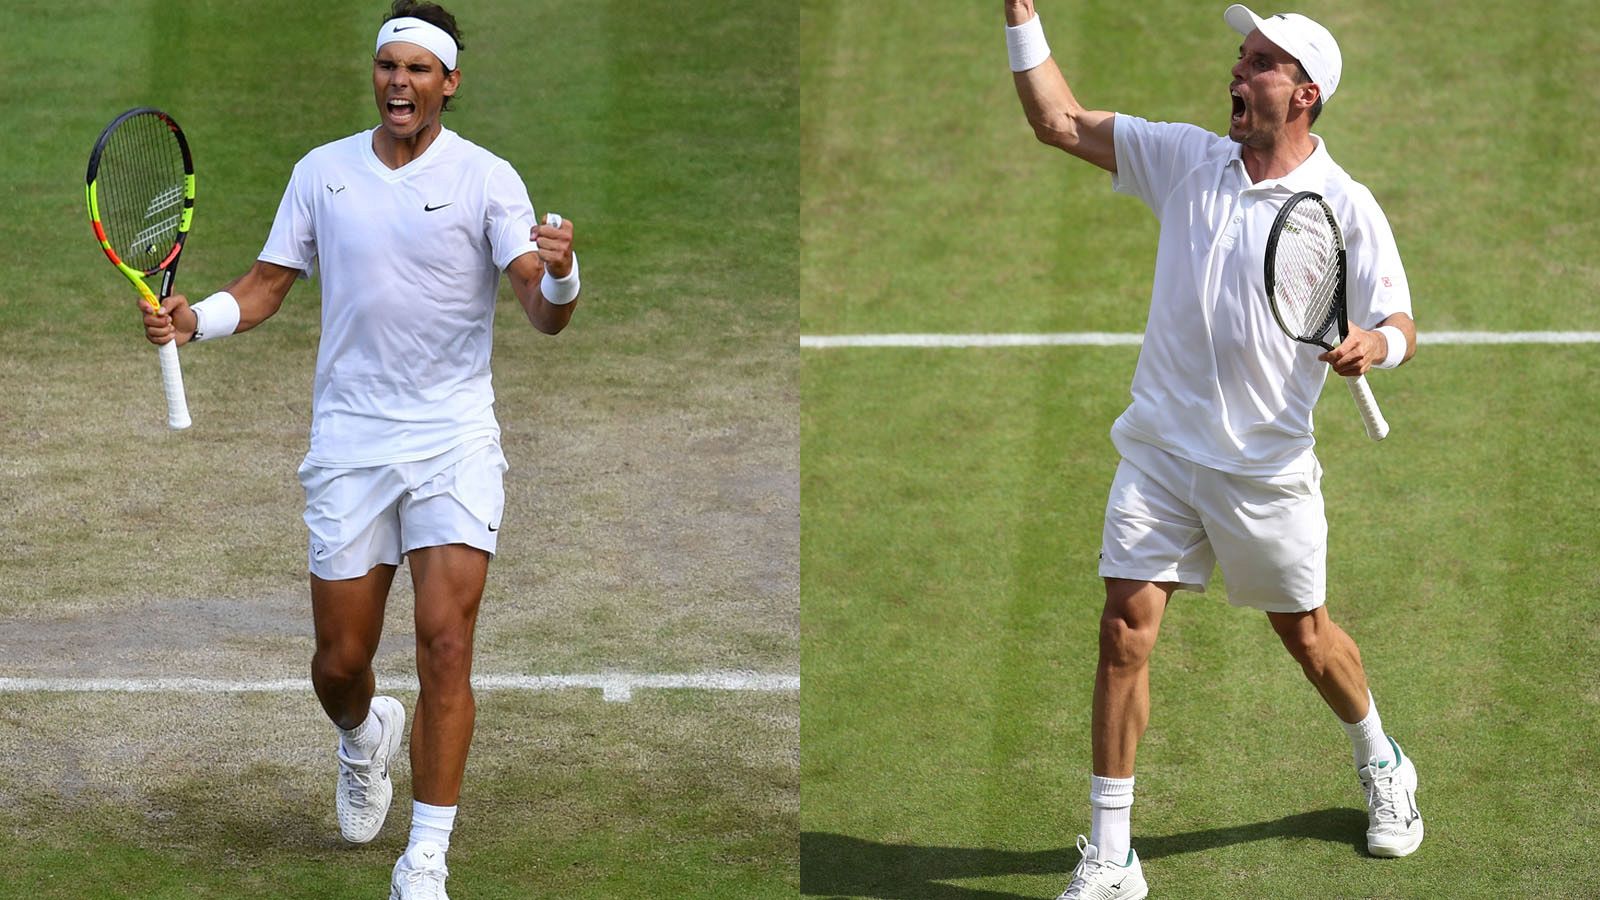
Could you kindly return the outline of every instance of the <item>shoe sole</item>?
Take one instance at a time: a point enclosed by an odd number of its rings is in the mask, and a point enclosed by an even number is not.
[[[383,743],[375,754],[375,759],[381,754],[384,761],[384,781],[390,785],[389,798],[383,810],[377,818],[376,825],[369,834],[352,835],[345,832],[341,821],[341,836],[349,843],[360,844],[370,842],[380,833],[392,803],[392,786],[391,763],[399,748],[404,732],[405,711],[403,705],[393,698],[379,697],[374,699],[374,705],[385,700],[384,707],[393,707],[393,723],[386,723]],[[383,720],[383,715],[379,712],[379,718]]]
[[[1424,837],[1424,824],[1419,818],[1417,825],[1415,836],[1413,840],[1404,845],[1398,846],[1389,846],[1375,845],[1369,842],[1368,847],[1369,854],[1375,857],[1386,858],[1400,858],[1409,855],[1419,847]]]
[[[1134,889],[1134,892],[1126,895],[1120,894],[1116,895],[1117,900],[1146,900],[1149,893],[1148,883],[1144,882]],[[396,898],[391,898],[391,900],[396,900]]]

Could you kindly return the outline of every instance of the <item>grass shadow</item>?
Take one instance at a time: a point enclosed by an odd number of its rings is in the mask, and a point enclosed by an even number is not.
[[[1349,846],[1355,855],[1365,855],[1367,819],[1364,811],[1346,807],[1333,807],[1263,822],[1154,837],[1136,835],[1134,843],[1142,860],[1147,860],[1257,841],[1283,838],[1320,840]]]
[[[1063,887],[1079,856],[1073,846],[1036,851],[887,844],[844,835],[808,831],[801,834],[800,892],[804,896],[875,898],[879,900],[1028,900],[1028,895],[948,884],[951,880],[1020,875],[1060,875]],[[1320,840],[1350,846],[1355,854],[1364,853],[1365,813],[1351,808],[1329,808],[1262,822],[1159,836],[1135,836],[1135,846],[1144,861],[1251,842],[1284,838]]]

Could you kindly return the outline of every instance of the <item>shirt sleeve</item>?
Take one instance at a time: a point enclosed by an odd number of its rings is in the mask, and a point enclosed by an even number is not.
[[[315,265],[317,252],[313,197],[315,188],[314,180],[305,172],[306,164],[303,159],[295,167],[281,201],[265,246],[258,256],[259,260],[300,270],[300,278],[308,278]]]
[[[1114,148],[1117,170],[1112,176],[1114,191],[1138,197],[1159,216],[1166,199],[1178,185],[1183,177],[1204,160],[1218,136],[1195,125],[1158,122],[1153,123],[1139,117],[1118,113],[1113,120]]]
[[[1352,197],[1352,227],[1346,229],[1346,251],[1349,280],[1348,317],[1361,328],[1372,329],[1394,313],[1413,314],[1408,282],[1390,225],[1375,199],[1363,189]]]
[[[502,161],[490,169],[486,178],[485,231],[491,247],[494,264],[503,271],[518,257],[529,252],[537,252],[537,244],[529,238],[537,220],[535,212],[523,181],[509,163]]]

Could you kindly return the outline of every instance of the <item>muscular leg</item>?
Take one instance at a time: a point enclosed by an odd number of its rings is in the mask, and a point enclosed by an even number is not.
[[[1398,857],[1412,853],[1423,839],[1424,826],[1416,805],[1417,774],[1409,758],[1402,760],[1398,744],[1386,736],[1376,707],[1371,701],[1358,647],[1350,637],[1329,618],[1324,607],[1309,612],[1288,614],[1268,613],[1271,622],[1291,655],[1300,663],[1306,675],[1338,717],[1352,743],[1353,759],[1366,794],[1369,817],[1367,836],[1368,852],[1375,856]]]
[[[488,553],[459,543],[418,549],[408,554],[416,592],[416,636],[420,689],[410,747],[414,796],[419,802],[436,806],[454,806],[458,798],[475,721],[475,703],[470,683],[474,627],[487,575]]]
[[[1137,746],[1147,724],[1149,713],[1148,660],[1156,640],[1164,609],[1177,584],[1106,578],[1106,602],[1100,624],[1099,655],[1094,694],[1092,733],[1094,774],[1112,778],[1132,777]]]
[[[1344,723],[1360,722],[1368,712],[1368,686],[1357,645],[1328,615],[1325,607],[1297,613],[1266,613],[1281,640],[1328,705]]]
[[[374,693],[374,678],[371,666],[381,635],[385,605],[396,567],[382,564],[357,579],[325,580],[314,575],[310,577],[316,647],[312,663],[312,681],[317,696],[329,718],[340,728],[353,729],[365,719]]]

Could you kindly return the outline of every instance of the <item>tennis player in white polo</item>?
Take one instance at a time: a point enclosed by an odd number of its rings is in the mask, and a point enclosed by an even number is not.
[[[501,523],[503,459],[489,368],[497,285],[504,271],[531,324],[541,332],[557,334],[570,322],[579,288],[572,223],[552,216],[540,226],[522,180],[508,163],[441,126],[441,115],[460,84],[460,32],[452,16],[436,4],[397,0],[378,31],[371,77],[380,121],[377,127],[311,150],[295,167],[265,246],[250,271],[192,308],[181,294],[169,298],[162,313],[145,315],[146,334],[154,342],[215,339],[254,327],[275,313],[295,280],[319,272],[323,304],[309,451],[299,473],[307,497],[308,553],[316,646],[311,672],[317,696],[339,731],[336,806],[341,833],[352,842],[370,841],[383,826],[392,796],[390,769],[404,734],[405,707],[393,697],[377,696],[371,663],[378,646],[387,596],[401,557],[408,558],[414,583],[419,692],[410,745],[414,797],[410,843],[393,870],[391,899],[443,900],[446,858],[476,711],[469,680],[474,624]]]
[[[1297,13],[1261,18],[1239,4],[1225,10],[1224,21],[1243,36],[1229,86],[1232,111],[1225,137],[1193,126],[1086,109],[1076,101],[1048,48],[1032,0],[1005,0],[1008,45],[1017,92],[1038,139],[1111,172],[1113,189],[1142,199],[1161,222],[1149,322],[1132,385],[1132,402],[1111,428],[1121,459],[1107,503],[1100,568],[1106,585],[1092,723],[1091,838],[1078,838],[1082,858],[1062,898],[1143,898],[1148,889],[1129,835],[1136,747],[1149,718],[1148,661],[1166,604],[1177,589],[1204,590],[1215,563],[1223,569],[1230,603],[1264,610],[1281,640],[1347,730],[1369,810],[1368,849],[1374,856],[1403,856],[1417,849],[1423,835],[1413,763],[1383,731],[1355,642],[1329,618],[1324,605],[1327,529],[1312,435],[1312,411],[1330,367],[1342,376],[1399,365],[1415,351],[1408,285],[1389,225],[1371,193],[1339,168],[1311,126],[1340,83],[1341,55],[1329,31]],[[1275,325],[1264,290],[1265,237],[1285,199],[1303,189],[1324,194],[1346,234],[1350,267],[1349,338],[1326,354],[1290,339]]]

